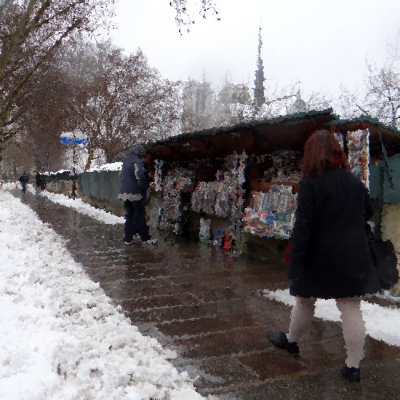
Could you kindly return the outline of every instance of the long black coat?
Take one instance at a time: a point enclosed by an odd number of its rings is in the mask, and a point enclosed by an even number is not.
[[[374,293],[380,289],[376,272],[371,256],[365,229],[365,224],[372,214],[372,207],[370,198],[367,190],[360,180],[350,172],[342,168],[337,167],[325,170],[323,177],[307,177],[301,181],[298,195],[295,225],[293,229],[288,277],[291,281],[290,294],[297,296],[305,297],[336,298],[359,296],[368,293]]]

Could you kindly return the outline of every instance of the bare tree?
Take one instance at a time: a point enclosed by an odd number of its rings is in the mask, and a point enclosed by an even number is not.
[[[4,142],[21,129],[20,119],[22,112],[21,108],[28,94],[26,88],[27,84],[42,64],[60,45],[76,31],[92,32],[104,23],[112,14],[114,0],[3,0],[0,4],[0,85],[2,89],[0,96],[0,143]],[[189,0],[174,0],[169,2],[176,12],[176,20],[180,31],[183,26],[187,28],[196,20],[190,15],[189,10],[194,8],[188,6]],[[213,0],[200,0],[200,14],[204,19],[209,12],[217,13]]]
[[[78,30],[93,31],[110,15],[114,0],[5,0],[0,7],[0,39],[1,43],[0,64],[0,85],[2,89],[0,96],[0,142],[1,144],[21,130],[21,117],[24,103],[29,95],[27,84],[37,72],[40,67],[52,54],[56,48],[74,32]]]
[[[121,50],[106,42],[93,47],[88,51],[87,47],[76,52],[68,53],[67,58],[71,61],[68,72],[69,78],[73,83],[75,96],[70,106],[74,115],[75,128],[80,130],[88,139],[89,160],[86,167],[88,168],[93,158],[95,149],[102,149],[108,162],[114,161],[119,158],[121,154],[138,142],[144,142],[164,138],[173,133],[178,122],[178,97],[176,85],[171,82],[161,79],[157,71],[149,66],[143,53],[139,50],[134,54],[125,57]]]
[[[342,86],[339,102],[339,109],[342,117],[349,118],[356,118],[362,116],[367,116],[378,119],[383,123],[396,128],[400,128],[400,74],[388,66],[378,69],[368,65],[369,74],[366,81],[364,92],[351,92]]]
[[[267,98],[261,108],[258,109],[254,108],[253,118],[259,119],[276,117],[281,115],[325,109],[329,107],[329,100],[325,94],[321,92],[313,92],[306,96],[301,94],[301,91],[299,87],[299,82],[295,82],[283,87],[274,86],[270,84]]]
[[[176,13],[175,20],[178,27],[180,33],[182,34],[182,29],[185,29],[189,34],[190,30],[190,26],[195,23],[196,17],[192,15],[190,11],[195,7],[190,4],[190,0],[171,0],[169,4],[175,9]],[[219,13],[216,8],[214,0],[201,0],[198,9],[198,13],[205,19],[209,13],[214,13],[218,21],[220,20]]]
[[[378,67],[367,62],[367,68],[368,74],[365,82],[365,86],[362,91],[351,92],[342,86],[339,101],[339,108],[343,117],[350,118],[355,118],[363,115],[379,119],[382,122],[395,128],[400,128],[400,30],[394,41],[388,44],[388,57],[384,67]]]
[[[362,104],[358,105],[361,111],[366,112],[392,127],[396,127],[400,126],[400,73],[395,71],[389,66],[383,67],[380,69],[373,68],[370,64],[368,68],[369,73],[366,84],[366,95]]]
[[[25,144],[18,135],[17,135],[5,143],[2,153],[2,173],[5,178],[12,178],[16,179],[21,173],[24,169],[27,173],[30,171],[33,165],[33,159],[31,154],[29,151],[29,146],[25,146]]]
[[[71,117],[68,108],[73,95],[71,86],[64,76],[59,64],[59,60],[56,53],[48,61],[41,66],[40,70],[40,74],[35,75],[28,84],[28,89],[30,93],[28,100],[24,107],[24,112],[22,118],[24,129],[18,136],[24,139],[20,145],[28,147],[34,162],[34,166],[36,170],[43,170],[47,164],[55,168],[62,168],[62,155],[65,149],[60,142],[60,134],[70,126]]]

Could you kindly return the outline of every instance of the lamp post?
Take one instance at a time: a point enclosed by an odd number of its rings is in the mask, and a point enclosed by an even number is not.
[[[71,196],[75,201],[76,195],[76,148],[79,144],[84,146],[88,144],[88,143],[87,139],[77,139],[74,131],[72,139],[71,137],[61,136],[60,139],[61,143],[66,144],[72,146],[73,155],[72,159],[73,163],[72,176],[73,174],[72,191]]]

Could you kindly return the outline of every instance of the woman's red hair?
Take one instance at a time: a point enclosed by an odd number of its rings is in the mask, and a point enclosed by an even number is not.
[[[338,166],[350,170],[350,167],[346,156],[341,146],[335,137],[333,133],[327,130],[318,130],[311,135],[306,142],[304,148],[304,158],[302,168],[302,177],[314,176],[321,177],[326,169]]]

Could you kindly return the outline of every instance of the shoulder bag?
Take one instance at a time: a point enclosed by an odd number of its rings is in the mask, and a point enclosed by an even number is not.
[[[389,289],[397,283],[399,279],[399,272],[397,268],[397,257],[395,253],[393,243],[389,240],[385,240],[375,238],[370,226],[366,224],[367,235],[372,257],[376,267],[380,284],[382,289]]]

